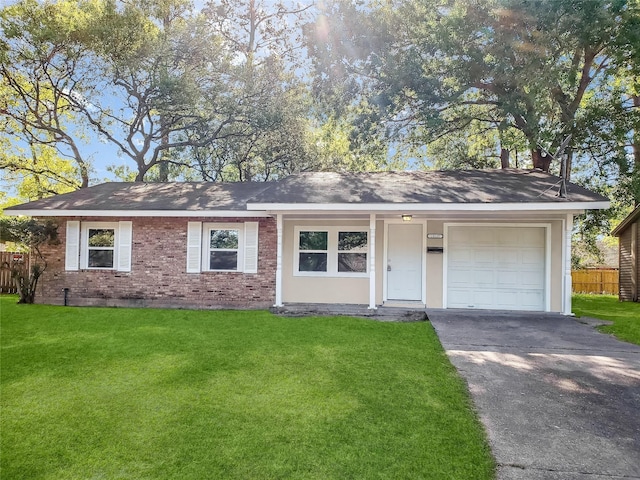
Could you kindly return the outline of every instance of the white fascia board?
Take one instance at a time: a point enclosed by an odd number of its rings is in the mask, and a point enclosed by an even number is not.
[[[290,204],[268,203],[249,203],[246,207],[250,210],[260,210],[274,212],[314,212],[318,211],[325,212],[345,211],[350,212],[391,212],[406,213],[410,212],[467,211],[484,211],[489,212],[512,211],[575,211],[595,209],[605,209],[610,207],[610,201],[601,202],[561,202],[555,203],[551,202],[539,203],[439,203],[425,204],[419,203],[375,204]]]
[[[57,209],[26,210],[14,209],[9,211],[5,210],[5,215],[14,216],[53,217],[192,217],[239,217],[243,218],[270,217],[271,215],[263,211],[231,210],[122,210],[67,210]]]

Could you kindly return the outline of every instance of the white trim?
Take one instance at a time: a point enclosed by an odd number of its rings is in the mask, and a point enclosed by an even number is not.
[[[283,253],[283,218],[282,214],[278,214],[276,218],[276,224],[277,228],[276,232],[277,236],[276,270],[275,300],[275,307],[283,307],[282,296],[282,289],[283,277],[282,273]]]
[[[572,310],[572,286],[571,263],[571,253],[572,247],[571,243],[573,230],[573,217],[571,214],[567,214],[566,219],[563,223],[563,243],[562,241],[563,249],[563,293],[563,314],[569,316],[573,315]]]
[[[508,203],[377,203],[338,203],[334,204],[320,203],[316,204],[306,203],[293,204],[287,203],[247,203],[247,210],[289,212],[312,211],[325,211],[330,212],[334,211],[373,212],[391,212],[406,213],[428,211],[535,211],[543,210],[561,211],[610,208],[610,201],[594,202],[566,202]]]
[[[422,226],[422,231],[421,235],[422,239],[421,258],[422,269],[421,276],[421,303],[426,306],[426,280],[427,276],[426,263],[426,242],[427,222],[427,218],[414,218],[409,222],[405,222],[400,218],[384,219],[384,232],[383,269],[383,302],[388,302],[388,267],[389,225],[394,224],[413,225],[417,224]]]
[[[206,222],[202,224],[202,243],[201,268],[203,272],[243,272],[244,262],[244,232],[245,228],[244,223],[239,222],[229,223]],[[237,251],[236,264],[236,269],[210,269],[210,232],[213,230],[233,230],[238,232],[237,238],[238,242],[237,249],[219,250],[218,251]]]
[[[75,271],[79,270],[80,262],[79,262],[81,246],[80,239],[81,230],[79,221],[67,221],[66,226],[65,251],[65,271]]]
[[[259,243],[259,222],[244,222],[244,260],[243,273],[258,273]]]
[[[293,276],[321,277],[344,278],[367,278],[369,275],[369,259],[371,255],[370,241],[370,234],[369,229],[365,226],[336,226],[334,225],[316,226],[294,225],[293,272]],[[311,231],[327,232],[327,272],[299,271],[299,235],[301,231],[313,232]],[[366,251],[355,251],[351,253],[364,253],[367,255],[366,272],[338,272],[338,256],[340,252],[338,249],[338,237],[340,232],[363,232],[367,234],[367,244]]]
[[[186,257],[186,273],[201,273],[202,243],[202,222],[187,222],[187,234]]]
[[[119,254],[118,250],[119,240],[119,222],[81,222],[81,234],[80,265],[80,269],[84,270],[107,271],[118,271],[118,266]],[[90,229],[105,229],[114,230],[114,244],[112,248],[113,254],[113,265],[110,267],[88,267],[88,258],[89,246],[88,242],[89,232]]]
[[[55,209],[23,210],[16,209],[14,210],[5,210],[5,215],[16,216],[51,217],[188,217],[193,218],[193,217],[248,218],[265,218],[273,216],[263,211],[231,210],[77,210]]]
[[[118,260],[117,269],[118,271],[129,272],[131,271],[132,259],[132,221],[120,221],[118,224],[118,242],[116,247]]]
[[[466,226],[473,227],[509,227],[516,228],[520,227],[531,228],[545,228],[545,290],[544,297],[545,311],[550,311],[551,277],[551,233],[552,223],[506,222],[501,223],[493,222],[444,222],[443,229],[444,234],[443,245],[444,252],[443,257],[443,308],[447,309],[448,275],[448,249],[449,227],[462,227]]]
[[[371,213],[369,223],[369,295],[369,304],[368,308],[372,310],[376,310],[376,265],[375,261],[376,253],[376,215]]]

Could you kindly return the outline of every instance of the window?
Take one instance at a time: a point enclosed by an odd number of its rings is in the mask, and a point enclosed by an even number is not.
[[[344,227],[295,227],[296,245],[294,263],[294,275],[301,276],[343,276],[366,277],[368,270],[368,232],[360,227],[359,229]]]
[[[338,232],[338,272],[367,272],[367,232]]]
[[[103,268],[114,269],[115,238],[115,228],[87,228],[88,242],[88,247],[87,268]]]
[[[235,229],[217,229],[213,228],[209,230],[208,260],[209,258],[208,270],[225,270],[238,271],[239,249],[239,230]]]
[[[108,222],[84,222],[67,220],[65,258],[65,270],[72,270],[84,269],[89,270],[106,270],[131,271],[132,221]]]
[[[299,271],[310,272],[327,272],[328,243],[328,232],[324,231],[301,231],[299,234]]]
[[[186,273],[199,273],[204,271],[258,273],[258,238],[259,222],[217,223],[187,222]]]

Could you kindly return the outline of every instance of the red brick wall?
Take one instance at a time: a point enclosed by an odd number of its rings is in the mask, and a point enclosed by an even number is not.
[[[63,289],[68,288],[68,305],[124,306],[190,308],[264,308],[272,306],[275,300],[276,237],[276,221],[271,218],[157,218],[101,218],[80,217],[58,219],[60,245],[46,246],[43,250],[48,266],[39,283],[36,302],[50,304],[64,304]],[[187,225],[188,221],[217,222],[227,223],[234,222],[259,221],[259,254],[257,274],[222,272],[186,273],[186,257]],[[128,220],[132,221],[133,232],[131,272],[85,270],[65,271],[65,241],[67,220],[110,222]]]

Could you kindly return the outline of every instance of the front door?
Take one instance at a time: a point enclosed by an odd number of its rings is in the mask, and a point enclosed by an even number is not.
[[[421,301],[423,288],[422,283],[422,252],[423,248],[422,233],[423,229],[421,224],[389,224],[388,229],[387,260],[387,300]]]

